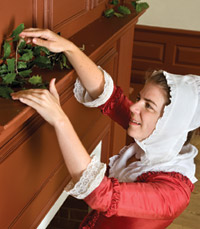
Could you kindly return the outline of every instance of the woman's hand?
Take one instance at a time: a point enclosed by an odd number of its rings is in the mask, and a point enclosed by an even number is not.
[[[14,93],[11,94],[13,100],[18,100],[27,105],[33,108],[49,123],[53,126],[55,127],[57,122],[67,118],[66,117],[66,116],[60,105],[59,98],[55,85],[55,78],[50,81],[50,83],[49,90],[43,89],[35,89],[25,90]]]
[[[87,167],[91,160],[90,157],[81,142],[72,125],[70,121],[62,109],[60,105],[59,98],[55,85],[55,79],[51,79],[49,91],[45,89],[33,89],[16,92],[11,94],[11,95],[14,100],[19,100],[23,103],[28,105],[35,109],[42,117],[54,127],[60,147],[62,153],[67,167],[70,174],[74,182],[77,182],[80,178],[83,172]]]
[[[51,31],[47,29],[31,28],[27,29],[25,29],[21,34],[20,32],[20,37],[24,38],[27,42],[27,43],[31,42],[37,45],[46,47],[47,48],[51,51],[57,53],[62,52],[66,52],[70,51],[73,46],[73,43],[66,39]]]
[[[95,99],[103,92],[105,83],[104,78],[104,74],[91,59],[86,56],[74,43],[66,39],[47,29],[30,28],[24,30],[21,34],[20,32],[20,37],[24,38],[28,42],[33,42],[34,44],[48,48],[51,52],[63,52],[67,57],[70,62],[77,73],[83,85],[92,98]]]

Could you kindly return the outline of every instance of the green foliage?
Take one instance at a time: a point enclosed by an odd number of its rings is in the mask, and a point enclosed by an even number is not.
[[[20,39],[19,35],[24,29],[24,24],[23,23],[21,24],[12,32],[11,36],[13,39],[13,41],[18,41]]]
[[[29,77],[32,72],[32,71],[30,68],[29,70],[25,70],[21,71],[18,72],[19,76],[25,77]]]
[[[135,0],[137,1],[133,1],[131,2],[137,13],[139,13],[145,9],[149,8],[149,7],[148,3],[144,2],[138,2],[141,0]]]
[[[50,59],[46,56],[40,56],[36,57],[36,59],[34,60],[34,64],[39,67],[42,68],[47,68],[51,69],[52,67]]]
[[[127,15],[131,14],[131,12],[129,8],[125,6],[120,6],[119,5],[118,10],[121,14]]]
[[[0,75],[2,76],[8,73],[8,66],[5,64],[4,64],[0,66]]]
[[[28,61],[32,59],[33,57],[33,51],[28,49],[23,49],[23,55],[18,59],[24,61]]]
[[[0,86],[0,97],[7,98],[5,99],[10,99],[11,98],[10,94],[14,92],[10,87],[4,86]]]
[[[17,66],[18,70],[25,69],[27,68],[27,63],[22,61],[18,61],[18,65]]]
[[[42,84],[42,77],[38,75],[34,76],[32,76],[28,81],[29,83],[34,85],[41,84]]]
[[[114,9],[110,8],[112,9],[108,9],[104,11],[105,18],[106,16],[108,18],[113,16],[115,12]]]
[[[119,0],[113,0],[109,3],[113,5],[118,5],[119,4]]]
[[[148,3],[142,2],[144,3],[138,3],[136,6],[136,12],[138,13],[145,9],[149,8],[149,7]]]
[[[17,73],[10,73],[6,74],[3,78],[3,82],[7,85],[10,84],[15,80],[16,74]]]
[[[24,30],[24,24],[20,24],[12,33],[8,40],[5,40],[3,46],[3,55],[0,59],[0,97],[7,98],[11,98],[9,93],[13,92],[13,88],[20,90],[29,87],[31,85],[35,88],[45,88],[48,84],[47,82],[43,82],[42,77],[43,76],[35,75],[32,76],[32,68],[37,67],[44,69],[52,69],[56,64],[62,69],[71,69],[72,67],[64,53],[56,53],[50,52],[47,48],[33,45],[31,44],[27,44],[25,40],[19,37],[19,34]]]
[[[115,17],[121,18],[127,15],[131,14],[131,9],[128,7],[124,5],[120,4],[120,0],[113,0],[109,2],[110,5],[114,5],[114,9],[113,6],[109,6],[109,8],[104,11],[104,16],[108,18],[112,17],[113,16],[117,16]],[[148,3],[144,2],[141,2],[140,4],[140,0],[132,0],[131,3],[136,13],[139,13],[145,9],[147,9],[149,7]]]
[[[15,58],[13,58],[5,60],[7,61],[8,71],[10,72],[14,72],[15,70]]]
[[[11,52],[11,47],[10,43],[6,41],[3,46],[4,52],[3,60],[4,59],[5,59],[9,57]]]
[[[119,18],[124,17],[124,15],[120,13],[114,12],[114,15]]]

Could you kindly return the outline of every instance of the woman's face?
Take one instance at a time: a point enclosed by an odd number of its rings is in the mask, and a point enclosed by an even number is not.
[[[147,83],[144,87],[139,93],[135,103],[130,107],[131,114],[131,118],[129,123],[129,127],[127,131],[128,135],[139,141],[141,141],[149,137],[155,128],[156,124],[158,120],[162,115],[163,113],[164,107],[167,101],[167,96],[165,91],[159,86],[155,84],[151,83]]]

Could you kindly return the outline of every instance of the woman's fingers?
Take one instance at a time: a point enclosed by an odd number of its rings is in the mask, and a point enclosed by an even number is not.
[[[42,39],[38,38],[33,38],[32,41],[32,43],[36,44],[34,45],[42,46],[47,48],[51,51],[55,51],[51,49],[52,43],[51,45],[52,41]]]
[[[32,37],[32,38],[36,37],[40,37],[46,39],[48,39],[52,36],[50,35],[54,32],[49,31],[51,30],[46,29],[31,28],[23,30],[20,34],[20,37],[24,38],[27,37]]]
[[[60,106],[59,102],[51,92],[45,89],[29,89],[31,90],[18,91],[20,92],[12,93],[11,95],[14,100],[18,100],[27,105],[32,107],[34,109],[48,122],[52,125],[54,125],[59,118],[65,116],[65,114]]]
[[[43,29],[32,28],[28,29],[27,29],[20,33],[20,37],[21,37],[30,42],[30,39],[34,44],[48,48],[51,51],[56,53],[59,52],[63,52],[66,48],[67,47],[69,42],[64,38],[51,31],[47,29]]]
[[[55,78],[51,80],[49,85],[49,89],[51,93],[57,100],[60,105],[59,96],[59,95],[56,88],[55,83],[56,79]]]

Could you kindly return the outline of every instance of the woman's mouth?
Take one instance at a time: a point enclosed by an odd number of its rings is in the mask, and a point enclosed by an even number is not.
[[[129,124],[134,125],[138,125],[138,126],[142,124],[133,119],[130,119],[130,120]]]

